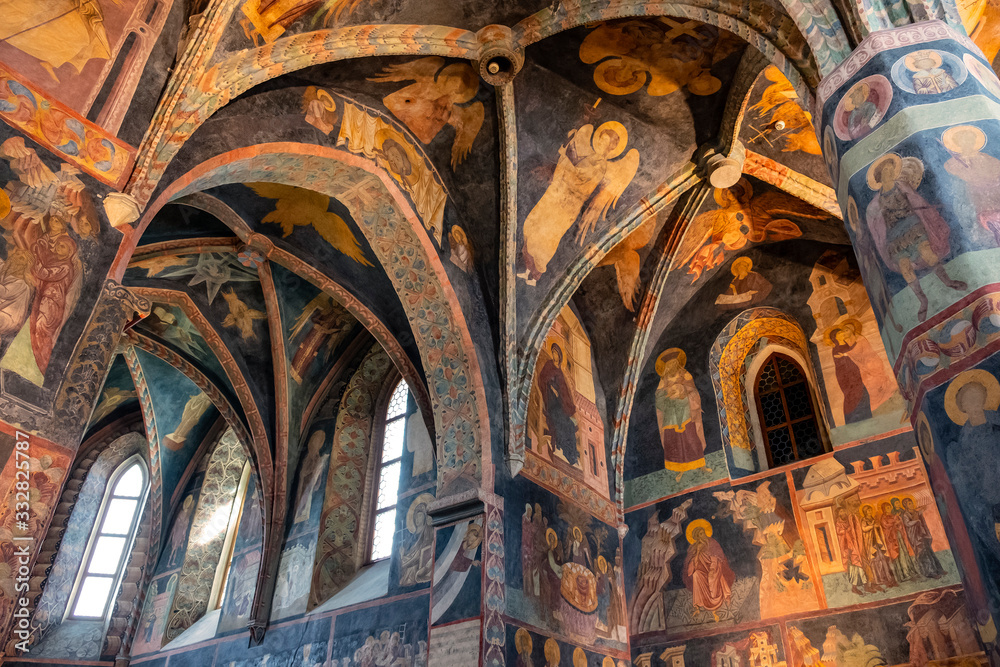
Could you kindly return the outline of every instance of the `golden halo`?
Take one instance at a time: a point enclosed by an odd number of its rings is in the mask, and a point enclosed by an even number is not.
[[[614,660],[609,656],[605,656],[604,660],[602,662],[602,667],[615,667],[614,662]]]
[[[548,528],[545,533],[546,539],[546,544],[553,546],[552,544],[553,540],[558,545],[558,537],[555,532],[553,528]]]
[[[608,565],[606,559],[602,556],[598,556],[597,563],[598,569],[603,573],[607,573]]]
[[[928,420],[925,414],[921,411],[917,415],[914,431],[921,450],[928,461],[932,459],[934,451],[933,433],[930,428]],[[926,437],[922,437],[922,433],[926,433]]]
[[[544,653],[546,660],[552,663],[556,663],[560,661],[561,653],[559,647],[555,640],[551,638],[547,638],[544,644]]]
[[[893,172],[890,180],[894,181],[898,178],[902,168],[902,158],[893,152],[883,156],[874,162],[869,169],[867,175],[867,184],[872,191],[881,189],[882,182],[876,180],[876,174],[881,174],[883,165],[887,163],[891,163],[893,167]]]
[[[960,426],[964,425],[968,419],[968,415],[957,405],[957,398],[961,389],[970,383],[977,383],[983,387],[987,392],[985,410],[996,410],[1000,405],[1000,382],[990,373],[982,369],[974,369],[962,372],[950,383],[945,395],[944,403],[947,413],[954,423]]]
[[[858,232],[860,227],[860,217],[856,200],[851,196],[848,200],[847,210],[848,216],[848,222],[852,229]]]
[[[872,510],[872,512],[873,516],[875,512],[875,508],[871,503],[867,503],[862,505],[859,509],[859,510],[863,516],[865,508],[868,508]]]
[[[515,646],[519,654],[523,654],[527,653],[530,654],[533,648],[533,643],[530,635],[526,629],[519,627],[515,634]]]
[[[693,533],[694,529],[699,527],[703,528],[707,537],[711,537],[713,533],[713,529],[710,523],[704,519],[696,519],[689,524],[686,529],[686,537],[689,544],[693,544]]]
[[[323,102],[323,108],[328,111],[335,111],[336,107],[336,104],[330,93],[322,89],[318,89],[316,93],[316,99],[317,99]]]
[[[987,138],[984,132],[980,128],[969,125],[962,125],[948,128],[942,135],[942,142],[949,151],[956,154],[962,154],[963,152],[956,140],[959,136],[967,134],[975,136],[975,145],[974,150],[977,152],[983,149],[987,142]]]
[[[573,538],[581,542],[583,538],[582,530],[578,526],[574,526],[572,532]]]
[[[753,262],[750,257],[742,256],[733,261],[731,267],[731,271],[733,275],[737,275],[737,267],[745,265],[747,266],[747,271],[752,270],[753,266]]]
[[[864,96],[866,101],[870,94],[870,85],[864,82],[859,82],[845,95],[844,100],[845,109],[850,112],[856,108],[853,102],[853,97],[857,91],[864,91]]]
[[[409,507],[406,519],[406,527],[411,534],[416,534],[417,530],[414,519],[418,506],[423,505],[425,514],[429,505],[435,500],[434,496],[428,493],[422,493],[416,497]]]
[[[583,649],[579,647],[574,649],[573,656],[573,667],[587,667],[587,660],[586,655]]]
[[[656,362],[655,367],[658,376],[662,376],[664,372],[668,356],[672,358],[677,357],[681,367],[684,367],[686,363],[686,354],[679,348],[674,347],[666,350],[659,355]]]
[[[914,65],[915,61],[918,57],[931,59],[934,68],[939,68],[942,64],[942,56],[936,51],[927,49],[914,52],[906,56],[904,63],[908,70],[916,72],[921,70]]]
[[[618,138],[617,144],[611,146],[605,158],[612,159],[623,153],[628,141],[628,132],[624,125],[616,121],[607,121],[599,126],[594,133],[593,138],[596,138],[606,131],[612,131]]]
[[[565,346],[558,341],[554,341],[548,345],[547,350],[550,358],[553,358],[553,348],[558,347],[560,354],[560,358],[559,365],[561,366],[567,362],[567,356]]]
[[[4,190],[0,190],[0,218],[4,218],[10,213],[11,209],[11,203],[9,197]]]

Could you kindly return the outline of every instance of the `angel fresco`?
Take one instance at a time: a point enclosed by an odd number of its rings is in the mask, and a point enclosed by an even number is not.
[[[635,311],[635,301],[639,287],[639,283],[641,264],[641,258],[638,251],[646,247],[652,239],[656,229],[656,215],[649,215],[634,231],[606,254],[597,266],[614,266],[618,290],[625,308],[631,312]]]
[[[604,220],[637,173],[640,157],[638,150],[633,148],[622,156],[628,142],[628,131],[620,122],[607,121],[595,129],[591,123],[569,132],[567,142],[560,147],[559,156],[550,184],[540,199],[527,215],[522,226],[524,241],[522,257],[526,270],[517,276],[534,286],[544,273],[564,237],[573,225],[577,222],[576,243],[582,246],[599,221]]]
[[[4,17],[0,25],[0,42],[4,42],[37,59],[55,81],[60,82],[55,70],[69,63],[79,74],[91,59],[106,60],[111,57],[111,46],[105,28],[105,18],[101,0],[0,0],[0,16]]]
[[[74,167],[65,164],[54,174],[25,143],[23,138],[13,137],[0,145],[0,157],[7,160],[18,180],[9,181],[0,195],[0,226],[6,245],[7,258],[0,263],[0,365],[41,387],[56,341],[79,299],[83,280],[83,268],[76,239],[92,239],[99,231],[99,218],[94,205]]]
[[[259,196],[276,201],[275,209],[262,218],[262,223],[273,223],[281,226],[283,238],[289,237],[296,226],[312,226],[319,235],[336,250],[363,266],[372,266],[349,225],[337,214],[329,211],[330,197],[311,190],[281,184],[260,182],[246,184]]]
[[[429,144],[448,124],[456,131],[451,153],[451,165],[454,170],[468,155],[484,121],[485,111],[482,101],[472,102],[479,90],[479,75],[467,61],[449,64],[441,57],[431,56],[402,64],[387,66],[381,74],[368,80],[379,82],[414,82],[384,97],[383,101],[387,108],[409,128],[424,145]]]
[[[822,153],[812,122],[812,116],[799,105],[798,95],[788,80],[775,65],[769,65],[762,74],[766,80],[771,82],[763,92],[759,101],[747,110],[755,114],[756,120],[749,122],[751,129],[758,134],[752,139],[750,143],[780,143],[782,152],[800,151],[817,156]],[[762,120],[764,125],[757,127],[753,122]]]
[[[1000,159],[982,152],[987,142],[986,134],[980,128],[970,125],[962,125],[950,128],[943,133],[941,142],[952,155],[944,164],[945,171],[965,184],[966,199],[970,204],[980,225],[992,234],[1000,245]]]
[[[889,269],[903,276],[919,301],[918,320],[923,322],[927,316],[928,299],[920,284],[920,275],[932,270],[946,287],[959,291],[967,290],[967,284],[963,281],[951,279],[945,270],[944,260],[951,253],[949,225],[934,206],[917,192],[924,174],[923,162],[913,157],[904,158],[894,153],[890,153],[874,161],[867,173],[867,184],[876,193],[866,210],[867,222],[880,258]]]
[[[685,87],[693,94],[701,96],[714,94],[721,89],[721,81],[711,73],[712,66],[738,50],[742,44],[729,34],[693,20],[679,21],[666,17],[655,20],[640,20],[601,23],[584,39],[578,55],[583,63],[595,64],[594,81],[603,92],[615,95],[627,95],[638,91],[649,82],[647,93],[651,96],[667,95]]]
[[[694,276],[692,283],[696,282],[705,271],[719,266],[725,260],[725,252],[739,250],[751,243],[770,242],[796,238],[802,235],[801,229],[791,218],[818,220],[828,215],[790,195],[777,191],[768,191],[755,196],[751,183],[744,178],[731,188],[714,190],[714,198],[720,208],[700,213],[691,222],[677,255],[681,263],[688,265],[688,275]]]
[[[244,341],[257,339],[253,326],[254,321],[267,320],[267,313],[251,308],[231,289],[222,295],[227,303],[229,311],[221,324],[225,327],[235,327]]]

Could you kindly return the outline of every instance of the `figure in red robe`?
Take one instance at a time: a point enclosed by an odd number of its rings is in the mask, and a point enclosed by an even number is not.
[[[709,524],[699,525],[695,522],[694,527],[690,531],[689,539],[691,543],[683,567],[683,579],[686,587],[692,592],[695,618],[704,610],[712,613],[715,621],[719,620],[718,610],[730,602],[735,575],[731,569],[727,558],[718,542],[713,539],[704,526]]]

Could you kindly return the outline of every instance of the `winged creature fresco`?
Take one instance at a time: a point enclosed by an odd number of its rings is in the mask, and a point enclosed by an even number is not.
[[[801,228],[790,218],[809,219],[823,219],[829,215],[783,192],[768,191],[755,196],[750,182],[743,178],[730,189],[716,189],[714,195],[718,208],[698,214],[687,229],[677,255],[680,259],[680,265],[688,265],[688,275],[694,276],[692,283],[696,282],[704,271],[717,267],[724,261],[725,253],[742,249],[750,243],[770,242],[796,238],[802,235]]]
[[[290,372],[294,380],[300,384],[308,368],[322,351],[326,362],[340,338],[339,334],[349,327],[352,319],[348,313],[328,295],[321,292],[306,304],[288,332],[288,340],[292,341],[305,332],[295,349],[291,364]]]
[[[641,264],[641,258],[638,251],[646,247],[652,239],[656,228],[656,215],[650,215],[629,235],[604,256],[597,266],[614,266],[618,289],[624,305],[631,312],[635,311],[635,300],[639,287],[639,279]]]
[[[452,146],[451,165],[453,169],[466,158],[483,124],[485,113],[483,102],[472,102],[479,89],[479,76],[469,63],[462,62],[446,65],[443,58],[434,56],[386,67],[381,75],[368,79],[377,82],[414,82],[382,98],[386,107],[410,129],[423,144],[429,144],[448,124],[455,130],[455,138]]]
[[[663,96],[684,88],[693,94],[701,96],[714,94],[720,90],[722,82],[711,73],[712,66],[738,50],[742,43],[733,36],[693,20],[683,22],[664,17],[655,20],[639,20],[600,23],[585,39],[580,47],[579,58],[586,64],[598,63],[594,71],[594,81],[601,90],[611,95],[626,95],[639,91],[648,82],[647,94],[651,96]]]
[[[317,192],[297,187],[271,183],[251,183],[247,185],[259,196],[278,201],[275,210],[263,217],[262,222],[279,224],[282,229],[283,237],[288,237],[296,226],[312,226],[322,238],[337,250],[354,261],[365,266],[372,266],[351,229],[339,215],[329,211],[330,197]]]
[[[266,320],[268,316],[264,312],[250,307],[231,289],[222,294],[229,309],[229,313],[222,322],[224,327],[237,327],[242,340],[256,339],[256,334],[253,329],[253,322],[259,320]]]
[[[99,228],[98,214],[75,168],[64,163],[55,174],[19,136],[0,144],[0,156],[8,162],[17,179],[7,183],[0,195],[0,226],[6,245],[6,258],[0,262],[0,365],[41,387],[57,339],[79,299],[83,276],[83,266],[78,255],[78,239],[90,239],[97,235]]]
[[[575,240],[578,245],[582,246],[599,221],[604,220],[609,210],[613,208],[638,171],[640,152],[633,148],[623,155],[628,142],[628,132],[622,124],[615,121],[607,121],[595,129],[590,123],[568,133],[566,143],[560,147],[558,160],[550,183],[544,194],[527,215],[522,226],[524,239],[522,257],[526,270],[518,275],[532,286],[546,272],[548,265],[566,234],[578,222]]]
[[[232,253],[202,253],[196,256],[189,256],[185,259],[195,259],[193,264],[187,262],[182,266],[162,276],[166,278],[183,277],[191,276],[188,286],[204,284],[209,304],[213,303],[221,287],[228,282],[252,282],[260,280],[255,270],[243,266],[237,259],[236,255]]]
[[[361,4],[361,0],[246,0],[240,8],[245,17],[239,22],[246,36],[256,46],[260,46],[262,41],[269,44],[278,38],[294,23],[300,19],[312,15],[312,28],[320,28],[329,26],[331,22],[339,21],[341,17],[352,12]]]
[[[763,72],[764,77],[771,82],[763,92],[759,101],[748,109],[757,117],[749,123],[751,130],[756,133],[751,143],[779,144],[782,152],[800,151],[814,155],[821,155],[822,151],[812,125],[811,114],[803,110],[798,101],[798,95],[787,79],[776,66],[770,65]]]

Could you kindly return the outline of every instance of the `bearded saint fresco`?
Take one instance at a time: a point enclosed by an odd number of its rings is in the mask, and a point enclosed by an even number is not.
[[[697,618],[703,612],[711,613],[715,621],[719,621],[718,611],[731,600],[735,574],[730,567],[729,561],[720,544],[712,538],[712,525],[704,519],[697,519],[689,524],[686,530],[686,535],[690,545],[683,566],[682,575],[685,586],[692,594],[694,608],[693,617]]]
[[[705,456],[706,443],[702,418],[702,409],[700,396],[694,384],[692,375],[685,370],[686,354],[678,348],[671,348],[661,353],[656,362],[656,371],[660,378],[655,395],[656,411],[665,468],[677,473],[676,480],[680,481],[685,472],[701,468],[711,471],[706,465]]]
[[[639,151],[633,148],[619,158],[625,150],[629,139],[627,129],[620,123],[608,120],[596,129],[590,123],[568,133],[567,142],[560,147],[554,172],[548,188],[526,217],[522,226],[524,242],[522,255],[525,271],[517,275],[532,286],[544,274],[564,237],[578,221],[575,241],[581,246],[613,207],[635,176],[639,165]]]

